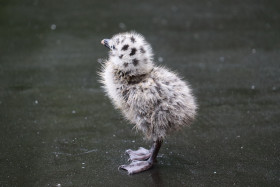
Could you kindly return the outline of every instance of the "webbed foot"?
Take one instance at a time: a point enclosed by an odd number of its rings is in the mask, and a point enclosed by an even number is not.
[[[144,149],[143,147],[140,147],[138,150],[134,151],[130,149],[125,152],[130,156],[129,160],[133,161],[128,165],[123,165],[119,166],[119,169],[127,170],[128,174],[133,174],[142,172],[147,170],[151,168],[156,161],[156,158],[157,156],[162,143],[162,139],[157,139],[154,143],[151,149],[151,150]]]
[[[140,173],[141,172],[147,170],[151,168],[153,164],[151,162],[147,161],[133,161],[128,165],[123,165],[119,166],[119,169],[122,169],[127,171],[129,175],[132,174]]]
[[[129,156],[129,159],[127,160],[131,161],[135,161],[135,160],[139,161],[143,161],[149,159],[151,155],[151,152],[148,150],[142,147],[141,146],[138,150],[134,150],[136,151],[130,149],[126,150],[126,152]]]

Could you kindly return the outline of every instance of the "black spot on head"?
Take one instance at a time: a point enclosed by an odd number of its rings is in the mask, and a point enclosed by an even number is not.
[[[124,67],[127,67],[128,65],[128,63],[124,63]]]
[[[133,59],[133,65],[136,66],[138,65],[139,61],[138,59]]]
[[[145,53],[146,52],[142,46],[140,49],[141,54],[142,53]]]
[[[130,38],[132,43],[135,43],[135,39],[132,35],[131,38]]]
[[[113,46],[114,51],[116,49],[114,45]]]
[[[129,45],[127,45],[127,44],[123,46],[122,49],[124,51],[128,49]]]
[[[120,42],[123,43],[125,41],[126,37],[123,37],[122,41]]]
[[[119,56],[120,59],[124,58],[123,57],[123,54]]]
[[[128,55],[133,56],[136,52],[137,51],[136,48],[132,48],[131,53]]]

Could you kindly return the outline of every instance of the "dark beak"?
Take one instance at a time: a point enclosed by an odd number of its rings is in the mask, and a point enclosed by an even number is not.
[[[103,39],[101,42],[101,44],[108,48],[110,48],[109,43],[109,39]]]

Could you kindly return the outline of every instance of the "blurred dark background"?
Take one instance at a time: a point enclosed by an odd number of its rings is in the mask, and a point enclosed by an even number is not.
[[[279,135],[280,110],[280,0],[239,0],[231,1],[215,0],[135,1],[105,0],[101,1],[85,0],[47,0],[0,0],[0,186],[197,186],[280,186],[280,140]],[[127,162],[128,157],[124,155],[124,149],[150,145],[132,130],[133,124],[128,124],[112,106],[100,87],[97,73],[100,68],[99,62],[107,56],[107,49],[100,45],[100,41],[117,33],[134,30],[143,34],[153,47],[157,64],[166,66],[177,72],[192,85],[200,107],[198,117],[193,126],[167,138],[161,150],[157,165],[149,171],[133,176],[127,176],[125,172],[117,170],[118,166]]]

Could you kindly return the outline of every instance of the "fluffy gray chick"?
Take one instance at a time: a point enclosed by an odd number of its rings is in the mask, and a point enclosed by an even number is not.
[[[105,39],[100,42],[110,49],[109,54],[109,59],[105,61],[100,72],[101,80],[106,93],[112,101],[115,107],[121,111],[125,118],[135,125],[136,129],[142,131],[146,138],[153,140],[153,147],[149,150],[142,148],[142,147],[135,151],[129,149],[125,152],[130,156],[131,163],[128,165],[123,165],[118,168],[127,170],[129,174],[139,173],[152,167],[154,163],[163,140],[169,132],[179,129],[184,126],[189,126],[195,117],[197,106],[191,88],[186,82],[182,80],[173,72],[163,67],[159,67],[154,64],[152,49],[143,36],[135,32],[128,32],[115,35],[110,39]]]

